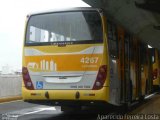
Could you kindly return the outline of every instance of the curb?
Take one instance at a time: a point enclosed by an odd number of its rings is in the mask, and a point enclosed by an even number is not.
[[[12,97],[2,98],[0,98],[0,103],[13,101],[18,100],[22,100],[22,96],[16,96]]]

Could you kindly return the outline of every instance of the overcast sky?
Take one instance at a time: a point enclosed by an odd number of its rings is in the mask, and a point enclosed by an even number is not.
[[[1,14],[0,21],[0,69],[1,71],[1,67],[4,66],[8,65],[12,68],[15,69],[19,69],[21,68],[22,58],[22,50],[24,30],[26,15],[29,13],[43,11],[55,9],[67,8],[72,7],[89,7],[87,4],[80,0],[2,0],[0,4],[0,16]]]

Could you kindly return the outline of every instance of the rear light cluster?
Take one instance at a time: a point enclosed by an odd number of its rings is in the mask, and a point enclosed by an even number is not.
[[[22,70],[23,80],[26,88],[30,90],[34,90],[34,87],[32,82],[27,68],[25,67],[23,67]]]
[[[156,79],[157,79],[158,75],[158,69],[154,69],[153,72],[153,80]]]
[[[107,75],[107,66],[106,65],[102,65],[99,69],[96,80],[93,87],[93,90],[98,90],[102,88],[105,82]]]

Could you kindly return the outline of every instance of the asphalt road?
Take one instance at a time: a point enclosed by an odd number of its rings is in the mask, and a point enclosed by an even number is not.
[[[102,113],[102,112],[99,107],[99,109],[93,107],[91,108],[87,108],[83,110],[77,112],[75,111],[66,112],[62,112],[60,107],[58,106],[51,106],[37,105],[29,103],[28,103],[21,101],[13,101],[15,102],[1,103],[0,104],[0,120],[97,120],[98,115],[101,115]],[[103,114],[107,114],[107,112],[103,112]]]
[[[28,103],[21,101],[13,101],[15,102],[1,103],[0,104],[0,120],[106,120],[105,115],[110,115],[117,113],[118,115],[121,111],[121,109],[118,110],[120,110],[119,112],[115,112],[115,111],[110,109],[110,108],[104,112],[105,111],[101,111],[101,108],[97,108],[91,107],[93,108],[87,108],[77,112],[75,111],[66,112],[62,112],[60,107],[58,106],[49,106],[39,105]],[[144,115],[151,114],[155,114],[160,115],[160,100],[160,95],[158,94],[148,98],[143,102],[136,105],[127,111],[126,112],[125,114],[135,114],[133,115],[140,114]],[[160,119],[160,116],[156,119]],[[104,119],[100,119],[103,118],[104,116]]]

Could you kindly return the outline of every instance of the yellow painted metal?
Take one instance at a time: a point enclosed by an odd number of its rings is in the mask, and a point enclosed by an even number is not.
[[[153,71],[157,69],[157,78],[155,80],[153,77],[153,85],[160,85],[160,80],[159,67],[159,60],[158,51],[155,47],[155,62],[154,62],[152,67],[153,69]],[[152,72],[152,74],[153,74],[153,73]]]
[[[22,87],[22,94],[23,100],[47,100],[47,98],[45,96],[45,92],[48,91],[49,95],[49,99],[52,100],[76,100],[78,99],[76,99],[75,95],[77,91],[80,93],[80,98],[77,100],[98,100],[97,101],[99,100],[108,102],[106,101],[108,101],[108,97],[109,87],[103,87],[102,89],[98,90],[28,90],[24,87]],[[96,94],[94,95],[88,95],[90,94]],[[30,95],[32,94],[37,94],[35,95]]]
[[[76,100],[75,97],[75,93],[78,91],[80,92],[80,96],[79,100],[93,100],[98,101],[96,100],[102,101],[106,101],[106,103],[109,99],[109,69],[107,69],[107,78],[106,79],[104,86],[108,86],[103,88],[99,90],[66,90],[60,89],[62,90],[29,90],[25,88],[24,83],[23,81],[22,84],[22,96],[23,100],[44,100],[48,99],[44,95],[46,91],[50,92],[49,93],[51,101],[52,100]],[[97,63],[97,66],[98,67],[86,69],[89,71],[93,71],[98,70],[101,65],[107,65],[107,68],[108,68],[109,63],[108,60],[108,45],[107,40],[106,25],[105,21],[106,21],[103,15],[101,15],[103,27],[103,32],[104,30],[103,37],[103,43],[101,44],[92,44],[72,45],[66,45],[62,50],[62,47],[54,46],[33,46],[27,47],[26,45],[23,49],[23,61],[22,63],[23,67],[27,67],[27,63],[30,61],[35,60],[40,63],[40,59],[43,56],[24,56],[24,49],[35,49],[42,52],[49,54],[60,53],[69,53],[78,52],[93,46],[104,46],[104,49],[102,54],[92,54],[88,55],[93,57],[96,56],[100,58],[101,63]],[[65,56],[67,55],[62,55],[52,56],[53,57],[55,57],[56,61],[60,66],[60,68],[58,68],[58,71],[64,71],[68,70],[72,71],[74,70],[83,71],[80,64],[74,61],[79,61],[82,56],[88,56],[83,54],[78,54],[73,56],[71,55]],[[72,67],[69,63],[67,66],[66,61],[67,61],[66,57],[71,59],[68,60],[72,60]],[[51,54],[50,56],[44,56],[46,59],[50,60],[51,58]],[[95,96],[87,96],[87,94],[95,94]],[[36,95],[31,95],[31,93],[36,93]],[[64,69],[63,64],[66,64]],[[36,71],[32,69],[32,71],[34,71],[35,72]]]

